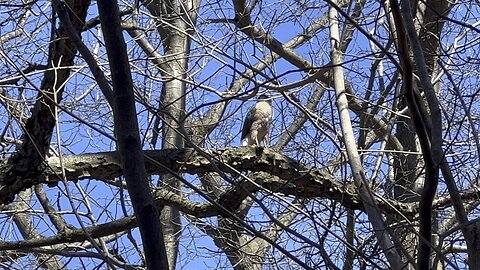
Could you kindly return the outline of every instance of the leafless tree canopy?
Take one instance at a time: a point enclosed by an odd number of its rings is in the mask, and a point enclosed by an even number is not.
[[[122,1],[58,0],[0,1],[0,268],[11,269],[304,269],[480,269],[480,169],[480,91],[478,85],[480,78],[480,9],[478,1],[426,1],[264,0],[165,0]],[[268,147],[240,147],[241,126],[247,112],[261,93],[271,96],[274,115]]]

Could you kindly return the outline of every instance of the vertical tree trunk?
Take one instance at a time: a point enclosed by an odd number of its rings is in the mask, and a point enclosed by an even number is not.
[[[195,24],[197,12],[200,2],[199,0],[186,0],[179,3],[172,1],[163,1],[153,0],[144,2],[150,13],[158,18],[163,18],[159,20],[157,29],[162,39],[162,44],[164,51],[164,55],[163,62],[160,66],[163,82],[160,104],[160,113],[163,121],[162,136],[162,149],[175,148],[183,148],[185,144],[184,139],[184,133],[182,135],[179,127],[184,125],[185,119],[185,106],[186,84],[184,80],[186,78],[188,66],[188,58],[191,40],[186,33],[192,33],[194,26],[189,23]],[[179,241],[181,233],[181,222],[179,210],[165,205],[161,212],[162,228],[164,234],[167,253],[170,269],[175,269],[179,246]],[[177,178],[168,174],[160,175],[162,186],[180,194],[181,186]]]
[[[472,223],[467,225],[467,230],[466,228],[467,233],[465,233],[465,238],[467,239],[467,243],[471,243],[467,246],[468,248],[468,261],[469,269],[473,270],[476,269],[480,269],[480,221],[476,220],[478,221],[473,221]]]
[[[113,108],[115,131],[122,167],[130,196],[139,227],[144,247],[147,269],[168,270],[168,265],[164,241],[159,218],[159,214],[154,204],[153,198],[147,178],[142,147],[139,134],[132,80],[125,42],[123,38],[118,7],[116,0],[103,0],[98,2],[99,13],[112,75],[114,94],[114,104]]]

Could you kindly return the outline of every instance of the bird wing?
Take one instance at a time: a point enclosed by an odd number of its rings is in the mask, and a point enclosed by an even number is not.
[[[249,110],[243,124],[241,137],[242,141],[246,137],[250,130],[253,122],[254,120],[255,110],[255,106],[254,106],[249,109]]]

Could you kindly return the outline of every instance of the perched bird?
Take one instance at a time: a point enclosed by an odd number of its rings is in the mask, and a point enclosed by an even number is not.
[[[253,145],[260,146],[260,142],[264,141],[264,145],[267,145],[269,142],[268,134],[270,125],[273,118],[273,110],[271,105],[271,101],[268,95],[263,94],[258,97],[257,102],[248,112],[243,124],[241,138],[241,146],[248,146]]]

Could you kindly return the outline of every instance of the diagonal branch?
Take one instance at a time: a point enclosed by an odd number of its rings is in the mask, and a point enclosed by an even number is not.
[[[100,67],[90,51],[80,38],[80,34],[73,26],[68,13],[65,6],[60,0],[52,0],[53,5],[58,16],[61,22],[64,26],[67,34],[77,50],[79,51],[85,61],[88,65],[100,89],[108,102],[110,106],[113,106],[113,93],[109,83]]]
[[[136,112],[132,78],[129,61],[120,23],[119,9],[116,1],[97,1],[102,29],[104,36],[111,71],[114,92],[113,99],[113,109],[115,132],[118,150],[124,175],[127,182],[129,193],[139,226],[145,254],[147,269],[169,270],[163,233],[161,227],[158,210],[154,205],[153,198],[147,177],[140,138]]]
[[[380,246],[390,264],[393,269],[401,269],[403,264],[388,231],[385,221],[381,213],[372,191],[366,178],[355,141],[351,120],[349,114],[348,101],[346,95],[344,76],[342,65],[342,53],[339,49],[340,40],[339,36],[337,10],[332,7],[329,8],[330,26],[330,36],[332,51],[333,77],[335,91],[337,99],[337,107],[348,159],[352,172],[354,183],[362,200],[364,206],[369,219],[375,231],[375,235]]]

